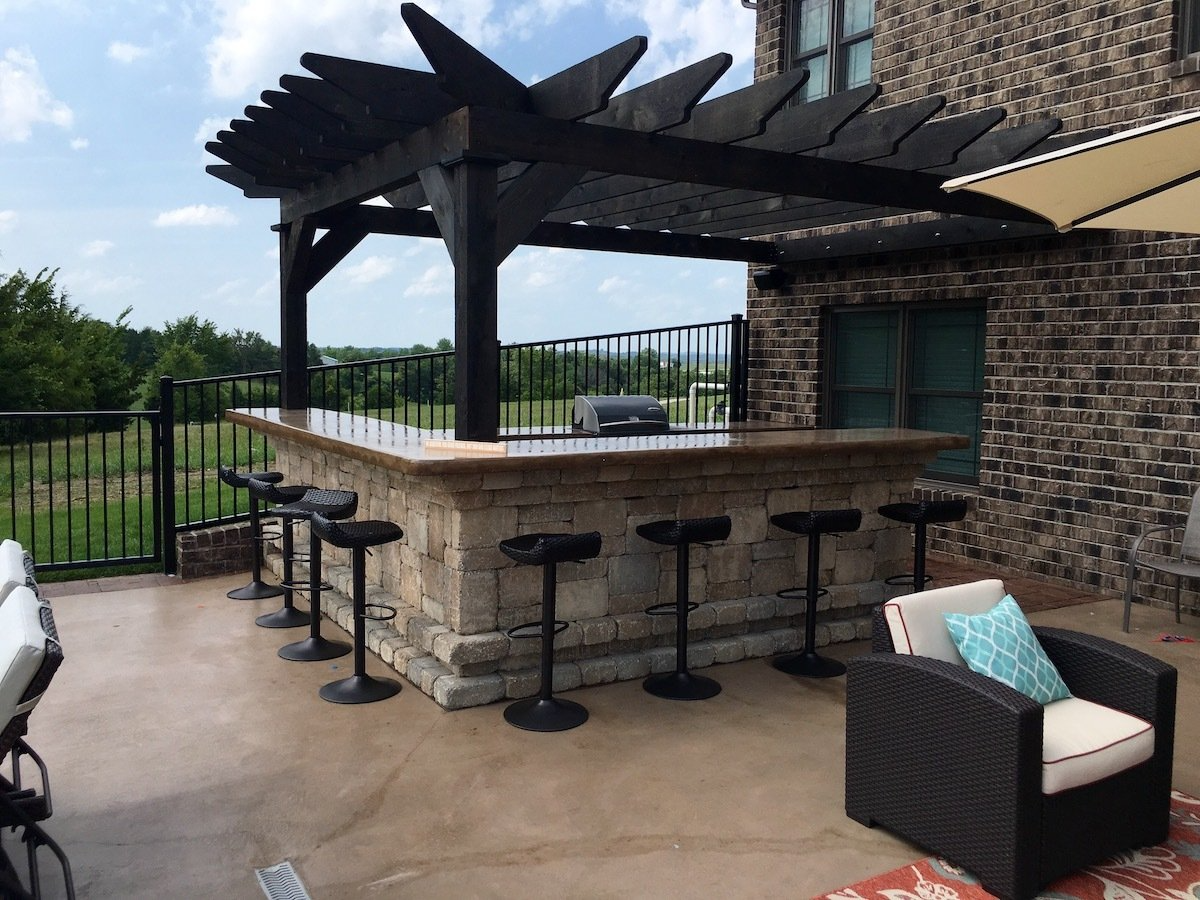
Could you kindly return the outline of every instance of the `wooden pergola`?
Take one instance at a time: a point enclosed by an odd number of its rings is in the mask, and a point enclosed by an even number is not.
[[[739,261],[765,266],[799,259],[1051,231],[1044,220],[1019,208],[977,195],[942,192],[942,181],[1053,148],[1060,122],[1051,118],[1004,128],[1002,108],[938,118],[946,100],[938,95],[872,110],[880,88],[870,85],[804,104],[789,103],[808,77],[805,71],[789,72],[704,102],[703,98],[732,63],[721,53],[621,94],[613,94],[648,47],[645,37],[635,37],[528,87],[413,4],[403,4],[402,15],[434,71],[426,72],[308,53],[300,61],[315,77],[282,76],[279,91],[268,90],[206,148],[225,163],[207,169],[253,198],[275,198],[280,204],[282,407],[307,406],[307,294],[370,233],[442,238],[455,270],[456,438],[494,441],[498,435],[497,268],[520,244]],[[835,223],[864,222],[912,210],[954,215],[896,229],[862,229],[814,238],[802,233]],[[391,208],[364,202],[382,196]]]

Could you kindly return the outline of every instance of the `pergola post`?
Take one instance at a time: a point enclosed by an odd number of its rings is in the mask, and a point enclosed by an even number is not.
[[[309,287],[309,264],[315,231],[311,218],[306,217],[280,226],[281,358],[280,407],[286,409],[302,409],[308,407],[307,336],[307,298]]]
[[[466,158],[454,163],[451,172],[454,223],[451,253],[455,270],[455,438],[461,440],[496,441],[499,433],[499,351],[497,317],[498,286],[497,219],[497,161]]]

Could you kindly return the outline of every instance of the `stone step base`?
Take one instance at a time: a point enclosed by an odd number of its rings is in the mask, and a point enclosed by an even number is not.
[[[528,668],[477,675],[458,674],[435,655],[434,648],[440,637],[452,635],[452,631],[373,584],[367,584],[367,603],[379,603],[397,608],[397,617],[390,622],[374,621],[367,624],[366,647],[381,660],[448,711],[533,696],[539,689],[539,673],[536,662]],[[576,688],[636,679],[675,669],[674,645],[653,647],[640,651],[555,663],[553,676],[555,693],[569,691]],[[800,649],[803,638],[801,629],[782,628],[752,633],[700,639],[688,644],[688,664],[694,670],[751,658],[763,658]],[[347,566],[332,566],[325,569],[325,579],[334,589],[321,592],[321,608],[325,615],[351,634],[354,629],[351,590],[351,569]],[[870,638],[870,616],[860,616],[817,625],[817,646]],[[266,567],[281,576],[283,562],[278,555],[267,555]],[[306,578],[309,570],[302,564],[295,564],[295,578]],[[498,633],[479,637],[508,641],[505,635]]]

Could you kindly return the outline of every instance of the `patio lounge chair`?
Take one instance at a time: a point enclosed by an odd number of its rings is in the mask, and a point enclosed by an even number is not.
[[[994,579],[922,592],[887,602],[876,612],[872,654],[850,659],[847,678],[846,809],[848,816],[868,826],[879,825],[925,847],[975,875],[987,890],[1004,898],[1030,898],[1056,878],[1126,849],[1161,843],[1168,831],[1177,673],[1174,668],[1144,654],[1100,638],[1054,628],[1032,628],[1032,632],[1070,692],[1069,698],[1042,703],[998,680],[967,668],[942,616],[949,610],[973,616],[990,611],[1006,596],[1002,582]]]
[[[1180,603],[1181,587],[1183,579],[1200,579],[1200,488],[1193,496],[1187,519],[1170,525],[1152,526],[1141,532],[1131,547],[1127,564],[1127,582],[1124,597],[1123,630],[1128,634],[1136,573],[1138,565],[1175,576],[1175,622],[1180,622]],[[1144,541],[1152,535],[1177,531],[1183,528],[1183,534],[1177,558],[1147,556],[1143,548]],[[1137,558],[1142,552],[1142,560]]]
[[[66,854],[39,824],[53,813],[46,765],[24,739],[30,714],[40,699],[63,658],[50,606],[39,597],[29,575],[29,581],[0,583],[0,760],[8,757],[10,765],[8,776],[0,775],[0,828],[22,830],[21,839],[27,848],[28,888],[23,884],[7,852],[0,845],[0,897],[41,898],[37,851],[42,846],[48,847],[62,865],[65,894],[73,899],[74,891],[70,867]],[[22,760],[28,758],[38,770],[38,784],[31,786],[22,777]]]

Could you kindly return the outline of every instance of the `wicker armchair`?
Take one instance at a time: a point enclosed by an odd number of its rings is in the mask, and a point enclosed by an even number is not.
[[[1035,634],[1074,696],[1133,715],[1154,725],[1153,752],[1148,760],[1096,781],[1051,794],[1043,793],[1043,706],[1022,693],[954,662],[895,652],[890,628],[876,611],[872,654],[850,660],[847,679],[846,808],[848,816],[869,827],[878,824],[932,851],[974,874],[988,891],[1005,898],[1030,898],[1054,879],[1123,850],[1163,842],[1168,829],[1177,673],[1174,668],[1142,653],[1097,637],[1051,628],[1034,628]]]

